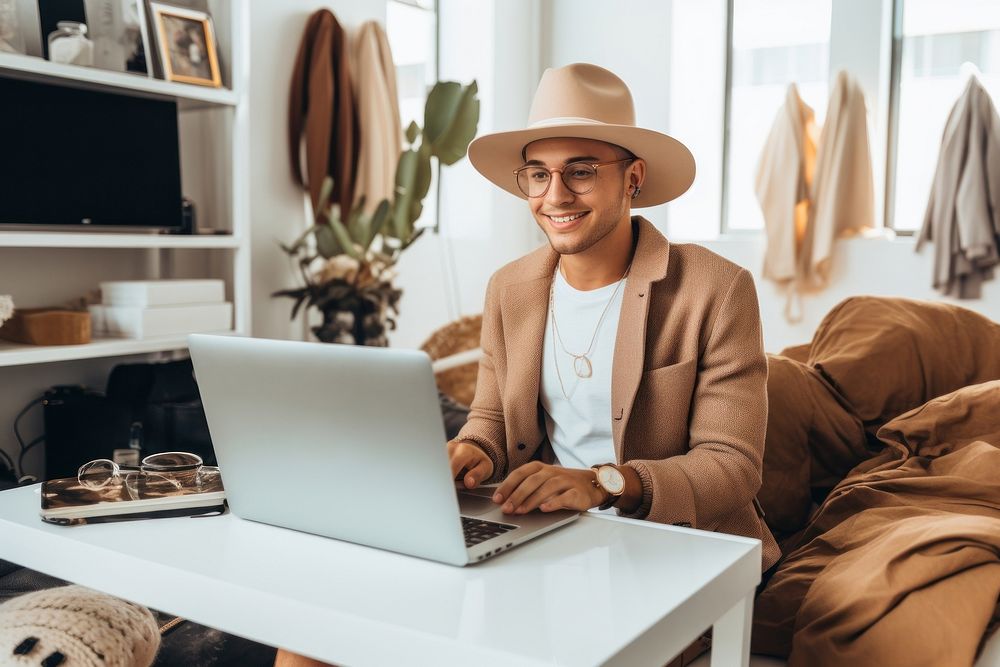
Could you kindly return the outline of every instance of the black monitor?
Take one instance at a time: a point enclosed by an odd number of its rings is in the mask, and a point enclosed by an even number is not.
[[[159,100],[0,77],[0,226],[174,229],[181,228],[181,182],[176,101]]]

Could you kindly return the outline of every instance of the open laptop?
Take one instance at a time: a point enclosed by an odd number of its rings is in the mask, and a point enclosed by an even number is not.
[[[578,511],[505,515],[490,498],[491,488],[467,492],[457,488],[450,469],[440,405],[429,357],[421,351],[195,334],[187,338],[203,404],[231,512],[243,518],[456,565],[476,563],[578,518]]]

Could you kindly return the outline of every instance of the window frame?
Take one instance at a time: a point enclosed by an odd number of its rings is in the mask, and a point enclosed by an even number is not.
[[[434,32],[433,43],[434,60],[433,77],[435,82],[440,81],[441,39],[441,29],[440,12],[441,0],[435,0],[433,9],[429,9],[416,0],[386,0],[386,4],[393,3],[399,4],[423,11],[433,13]],[[418,227],[418,229],[430,231],[436,234],[440,234],[441,224],[441,167],[440,162],[435,160],[432,168],[434,172],[433,179],[435,186],[433,194],[435,205],[435,212],[434,219]],[[426,88],[424,97],[425,101],[434,85],[432,84]]]
[[[873,71],[888,71],[886,76],[879,76],[877,93],[887,101],[872,108],[874,131],[870,134],[875,193],[876,221],[881,217],[882,227],[892,230],[897,237],[914,237],[920,230],[896,230],[895,225],[895,203],[900,94],[900,83],[903,40],[903,0],[882,0],[878,11],[887,11],[887,25],[880,30],[878,37],[888,45],[887,49],[872,43],[866,44],[868,50],[879,53],[877,62],[872,63]],[[748,229],[731,229],[728,224],[730,178],[729,173],[733,84],[733,56],[734,0],[726,0],[725,76],[723,123],[721,195],[720,216],[717,229],[721,236],[744,236],[764,233],[766,228]],[[830,49],[843,36],[837,29],[837,22],[831,20]],[[829,64],[828,80],[839,66],[831,56]],[[833,11],[837,12],[837,5],[852,0],[833,0]],[[879,163],[884,167],[879,184]],[[882,199],[880,212],[878,199]]]

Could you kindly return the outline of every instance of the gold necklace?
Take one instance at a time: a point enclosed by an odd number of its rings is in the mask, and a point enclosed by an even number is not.
[[[555,345],[557,338],[564,352],[573,358],[573,365],[574,371],[578,378],[584,379],[592,377],[593,371],[592,363],[589,358],[602,322],[630,270],[631,262],[617,284],[597,323],[589,345],[586,351],[580,354],[574,353],[567,349],[559,333],[554,306],[554,295],[555,277],[550,286],[550,311],[553,333],[553,361],[555,365],[558,380],[564,397],[569,401],[569,397],[566,392],[559,368]],[[557,264],[557,271],[561,268]]]

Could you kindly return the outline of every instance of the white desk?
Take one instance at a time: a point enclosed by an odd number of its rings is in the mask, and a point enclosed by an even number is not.
[[[753,593],[760,580],[761,550],[758,540],[590,514],[561,529],[477,565],[460,568],[241,520],[233,516],[164,519],[70,527],[47,525],[38,518],[38,485],[0,493],[0,558],[251,639],[331,662],[349,665],[423,664],[488,665],[662,665],[714,623],[712,666],[747,665]]]

